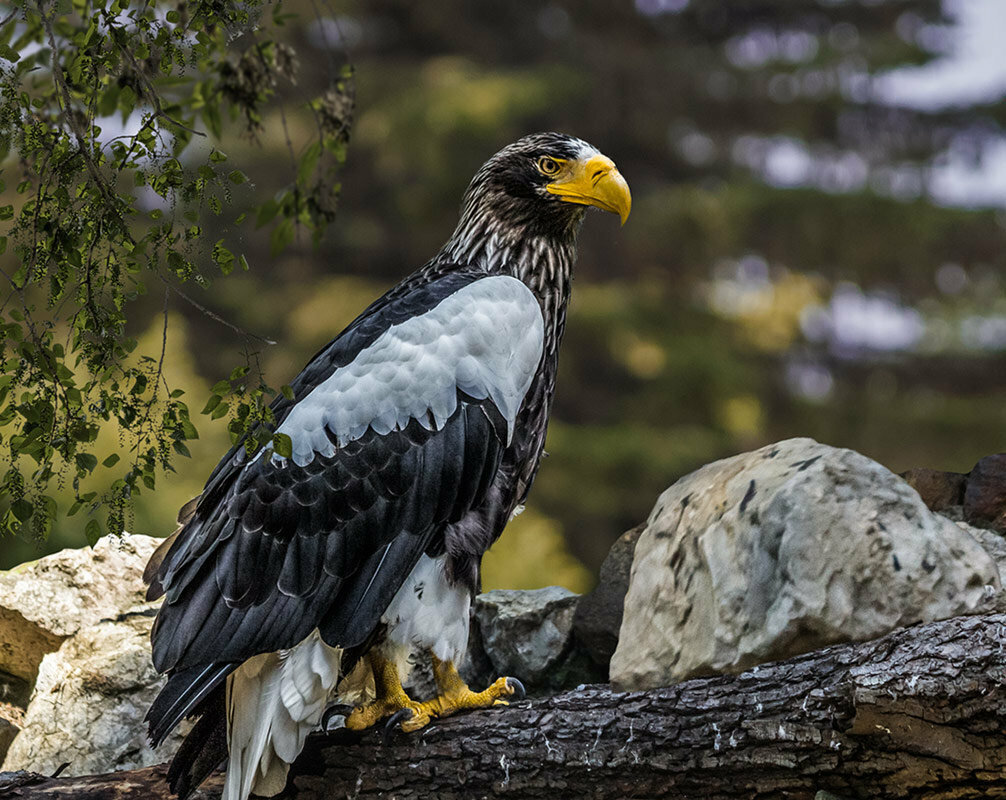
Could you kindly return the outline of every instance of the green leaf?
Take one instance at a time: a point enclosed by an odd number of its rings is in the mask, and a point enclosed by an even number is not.
[[[214,137],[220,138],[222,133],[222,122],[219,108],[216,104],[211,102],[206,104],[202,109],[202,117],[203,121]]]
[[[238,170],[232,170],[228,175],[229,180],[236,185],[241,185],[247,181],[247,177],[242,171]]]
[[[280,210],[280,205],[278,201],[274,199],[270,199],[261,205],[257,210],[255,227],[260,228],[272,221]]]
[[[27,500],[23,498],[14,501],[11,505],[11,510],[15,517],[22,523],[26,523],[31,517],[34,510],[32,504]]]
[[[13,63],[19,62],[21,55],[8,44],[0,44],[0,58]]]
[[[120,459],[119,455],[114,453],[104,459],[102,463],[104,467],[109,468],[113,467]]]
[[[221,396],[217,394],[211,395],[203,409],[200,413],[203,414],[208,414],[215,410],[220,404],[222,400]]]
[[[272,445],[276,454],[285,458],[292,458],[292,440],[287,434],[281,433],[274,433],[272,440]]]
[[[293,242],[295,234],[293,219],[288,218],[281,221],[272,232],[270,239],[270,252],[272,256],[276,256],[291,243]]]
[[[280,390],[283,396],[287,399],[291,401],[295,399],[294,390],[288,385],[283,385]]]
[[[97,520],[92,518],[86,524],[84,533],[89,544],[93,547],[102,536],[102,529],[100,524]]]
[[[321,153],[321,142],[314,142],[307,150],[301,160],[298,168],[297,181],[300,184],[305,184],[314,173],[318,163]]]
[[[94,470],[98,463],[97,457],[89,453],[78,453],[75,457],[75,461],[79,470],[85,471],[89,474]]]

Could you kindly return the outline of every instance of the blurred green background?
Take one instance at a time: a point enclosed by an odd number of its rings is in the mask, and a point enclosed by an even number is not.
[[[292,1],[287,34],[301,62],[297,82],[285,85],[257,144],[233,131],[221,146],[252,181],[233,190],[238,210],[284,187],[312,123],[300,104],[318,94],[348,60],[356,68],[356,116],[337,222],[317,250],[305,235],[279,257],[270,257],[266,231],[206,227],[208,244],[223,235],[252,268],[192,292],[199,302],[240,326],[277,342],[257,353],[270,383],[283,384],[374,297],[429,258],[453,229],[461,193],[477,167],[498,148],[529,132],[551,128],[583,137],[613,158],[633,189],[633,214],[623,229],[611,215],[591,214],[584,228],[547,450],[526,514],[517,519],[486,560],[486,587],[530,588],[556,583],[586,591],[612,540],[646,517],[658,493],[682,475],[712,460],[794,435],[856,449],[898,471],[917,465],[966,472],[981,455],[1006,449],[1006,158],[1001,48],[981,39],[991,24],[1006,30],[1006,5],[997,0],[737,0],[638,0],[632,2]],[[169,326],[167,376],[198,411],[211,386],[240,362],[248,342],[191,306],[175,301]],[[228,444],[223,422],[197,417],[201,437],[177,472],[137,501],[130,531],[166,536],[179,506],[195,494]],[[0,542],[0,568],[84,541],[80,517],[65,520],[45,543]],[[160,296],[136,308],[136,334],[157,354],[161,337]],[[109,431],[97,457],[130,444]]]

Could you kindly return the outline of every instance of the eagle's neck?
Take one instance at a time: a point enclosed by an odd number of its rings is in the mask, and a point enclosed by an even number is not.
[[[490,215],[466,219],[463,215],[457,230],[441,251],[436,260],[442,263],[484,266],[488,274],[506,274],[518,278],[528,286],[539,300],[545,320],[546,351],[555,354],[564,328],[566,307],[569,301],[573,266],[576,254],[576,238],[583,214],[577,214],[569,226],[560,232],[535,230],[534,225],[515,225]]]

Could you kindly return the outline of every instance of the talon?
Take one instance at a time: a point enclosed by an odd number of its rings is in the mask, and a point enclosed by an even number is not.
[[[321,722],[321,729],[327,733],[345,728],[346,719],[354,709],[349,705],[336,704],[327,708],[323,714]]]
[[[406,707],[399,710],[389,718],[384,727],[382,738],[382,742],[385,746],[389,745],[399,727],[414,717],[415,715],[412,709]]]
[[[525,687],[521,681],[513,677],[506,677],[506,686],[509,688],[514,700],[522,700],[526,698],[527,694]]]

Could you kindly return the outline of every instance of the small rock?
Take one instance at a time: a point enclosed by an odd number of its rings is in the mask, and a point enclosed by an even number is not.
[[[978,543],[956,524],[928,510],[915,491],[887,469],[856,452],[829,447],[807,439],[793,439],[711,464],[682,479],[661,495],[637,543],[618,646],[611,662],[611,682],[621,689],[639,689],[667,685],[696,674],[740,671],[751,666],[839,642],[873,639],[897,627],[975,612],[1000,585],[997,565]]]
[[[914,468],[899,474],[912,488],[916,490],[928,508],[932,511],[940,512],[949,507],[961,505],[964,501],[964,497],[968,476],[960,473],[948,472],[925,468]]]
[[[964,498],[964,519],[972,525],[994,529],[1006,533],[1006,453],[983,457],[979,460],[969,475]]]
[[[478,622],[484,651],[496,674],[516,677],[530,686],[550,686],[556,677],[554,672],[569,650],[572,636],[572,622],[578,595],[562,587],[554,586],[532,591],[498,590],[479,595],[475,602],[475,617]]]
[[[13,741],[20,730],[18,726],[3,716],[2,712],[0,712],[0,764]]]
[[[143,717],[165,679],[156,673],[150,659],[149,635],[157,605],[150,604],[84,629],[66,640],[57,652],[46,655],[41,662],[34,691],[21,730],[9,748],[2,770],[28,770],[49,775],[63,763],[70,762],[63,775],[74,776],[137,768],[162,762],[171,756],[189,727],[186,723],[159,748],[154,751],[147,742]]]
[[[23,709],[27,707],[31,692],[31,685],[28,681],[0,671],[0,714],[5,706],[9,705]]]
[[[595,589],[582,597],[576,607],[573,620],[573,630],[577,642],[597,665],[607,670],[610,659],[616,648],[622,619],[624,598],[628,588],[631,568],[636,542],[646,525],[642,524],[624,534],[613,544],[600,569],[598,584]]]
[[[28,681],[33,680],[43,656],[58,649],[64,640],[82,628],[144,601],[145,588],[141,577],[145,562],[161,540],[153,537],[125,534],[104,537],[92,548],[68,549],[0,573],[0,670]]]

